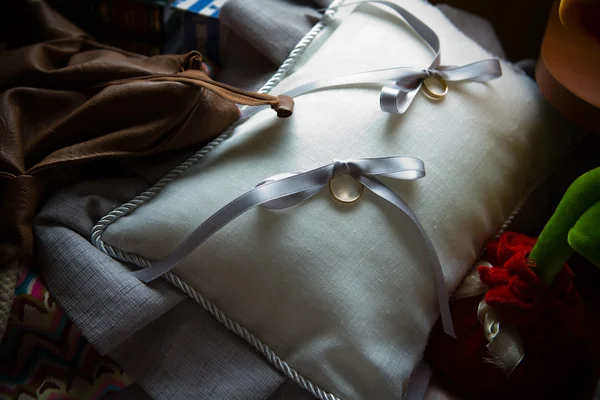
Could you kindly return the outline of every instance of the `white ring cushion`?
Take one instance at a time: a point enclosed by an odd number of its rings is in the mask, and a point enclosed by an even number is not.
[[[533,81],[504,61],[502,77],[486,84],[469,82],[452,85],[444,101],[433,102],[420,93],[404,116],[382,113],[378,102],[380,85],[325,90],[297,97],[293,117],[279,120],[271,110],[262,111],[234,130],[233,136],[160,192],[154,199],[108,227],[102,240],[118,249],[159,261],[214,212],[267,177],[285,172],[304,171],[341,159],[406,155],[424,160],[428,176],[416,182],[385,180],[415,211],[438,250],[449,290],[453,292],[476,260],[484,241],[494,236],[531,185],[555,167],[572,139],[568,127],[548,109]],[[326,189],[308,201],[281,213],[255,208],[222,228],[173,271],[233,319],[256,335],[303,376],[341,399],[399,399],[427,343],[428,335],[438,315],[433,275],[419,237],[400,212],[366,190],[358,202],[350,206],[334,201]],[[342,20],[325,28],[327,39],[304,60],[302,67],[273,90],[274,94],[315,79],[395,66],[428,67],[433,54],[396,14],[381,6],[362,5]],[[441,39],[443,65],[461,65],[491,57],[455,28],[437,9],[419,0],[396,1],[435,30]]]

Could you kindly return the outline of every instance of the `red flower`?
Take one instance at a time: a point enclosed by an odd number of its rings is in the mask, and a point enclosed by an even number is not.
[[[592,362],[587,339],[583,332],[584,310],[582,300],[573,285],[573,274],[566,264],[549,287],[535,275],[534,266],[527,258],[537,240],[518,233],[505,233],[498,239],[487,243],[487,258],[493,267],[478,267],[481,280],[490,288],[485,296],[486,301],[501,317],[504,322],[513,324],[519,332],[525,353],[525,357],[508,378],[500,368],[488,362],[490,355],[487,351],[488,342],[477,316],[477,307],[482,297],[477,296],[450,302],[451,311],[457,334],[456,341],[444,334],[438,321],[432,333],[425,355],[435,371],[475,398],[490,399],[547,399],[561,398],[578,399],[595,382],[592,372]]]
[[[574,275],[566,264],[554,279],[550,287],[539,279],[528,256],[536,241],[524,235],[510,232],[504,234],[497,240],[492,241],[487,245],[488,254],[487,258],[494,268],[478,267],[481,281],[489,287],[486,297],[487,304],[494,308],[502,317],[504,321],[514,324],[520,330],[522,335],[527,331],[552,324],[553,330],[562,332],[567,331],[576,332],[581,329],[584,318],[584,310],[582,301],[573,284]]]

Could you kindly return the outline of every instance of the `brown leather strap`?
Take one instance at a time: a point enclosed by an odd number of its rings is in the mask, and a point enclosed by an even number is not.
[[[219,82],[213,80],[203,72],[196,69],[189,69],[187,70],[173,74],[158,74],[139,77],[116,80],[104,83],[101,87],[112,85],[118,85],[145,81],[158,82],[175,82],[190,85],[209,90],[225,100],[238,104],[253,106],[257,106],[268,105],[277,112],[278,117],[282,118],[286,118],[292,115],[294,102],[291,97],[283,95],[276,96],[249,91]]]

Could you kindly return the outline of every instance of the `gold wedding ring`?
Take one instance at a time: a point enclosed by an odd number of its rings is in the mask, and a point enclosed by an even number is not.
[[[445,97],[448,92],[448,85],[446,81],[444,79],[440,78],[428,78],[423,81],[422,86],[424,94],[431,99],[436,101],[440,100],[444,97]],[[439,81],[442,87],[442,91],[441,93],[437,93],[433,91],[428,87],[427,82],[431,79],[435,79]]]
[[[360,198],[364,191],[364,186],[349,175],[342,175],[329,180],[329,191],[333,198],[342,203],[348,204],[356,202]]]

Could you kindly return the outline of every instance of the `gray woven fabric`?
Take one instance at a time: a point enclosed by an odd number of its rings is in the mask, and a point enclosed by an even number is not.
[[[92,181],[80,184],[58,193],[48,201],[36,219],[35,231],[37,236],[39,253],[43,275],[50,291],[85,336],[101,354],[105,354],[136,331],[172,308],[184,299],[184,295],[162,280],[148,287],[132,276],[129,268],[97,250],[88,240],[93,224],[107,212],[145,188],[148,184],[139,178]]]
[[[315,8],[323,7],[323,1],[299,0],[261,0],[257,1],[239,0],[229,0],[223,6],[220,16],[221,23],[244,38],[254,49],[275,65],[281,64],[288,56],[291,50],[319,19],[320,15]]]
[[[132,338],[108,354],[130,374],[135,377],[144,377],[143,386],[154,398],[177,399],[265,399],[283,383],[284,379],[267,364],[259,353],[250,350],[246,343],[236,337],[190,299],[185,301],[163,316],[141,330]]]
[[[256,352],[212,318],[205,310],[191,300],[184,300],[185,295],[161,279],[147,286],[130,276],[130,268],[112,259],[91,245],[89,237],[92,226],[102,216],[148,186],[146,179],[132,177],[98,180],[78,184],[57,193],[46,203],[36,220],[35,228],[43,275],[52,294],[91,343],[103,354],[107,353],[118,363],[155,399],[266,399],[285,380]],[[148,175],[154,175],[149,168]]]
[[[5,331],[13,300],[18,268],[17,269],[17,264],[15,264],[0,270],[0,341],[3,336]]]
[[[220,19],[224,29],[224,50],[222,56],[222,70],[218,78],[223,82],[253,90],[258,90],[272,75],[281,63],[286,59],[293,48],[320,18],[320,14],[315,9],[326,7],[332,1],[328,0],[259,0],[255,1],[241,0],[228,0],[223,7],[220,14]]]
[[[290,380],[286,380],[272,395],[268,400],[314,400],[315,398],[308,392],[301,388],[294,382]]]

